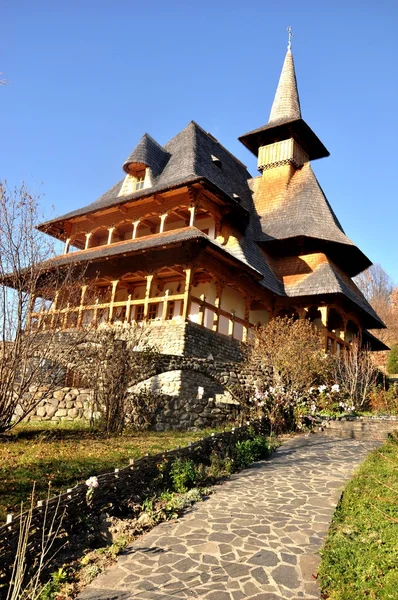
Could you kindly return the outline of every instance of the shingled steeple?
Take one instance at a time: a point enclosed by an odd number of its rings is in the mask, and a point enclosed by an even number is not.
[[[285,58],[279,81],[269,117],[269,123],[275,123],[288,122],[294,120],[301,119],[301,111],[293,56],[289,45]]]
[[[329,152],[317,136],[302,118],[294,62],[290,40],[291,35],[289,31],[289,43],[276,92],[272,106],[268,123],[238,138],[254,154],[258,156],[260,148],[279,142],[291,139],[296,142],[309,160],[313,160],[324,157],[329,156]]]

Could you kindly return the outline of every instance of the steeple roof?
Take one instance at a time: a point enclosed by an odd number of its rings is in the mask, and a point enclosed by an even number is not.
[[[321,141],[308,125],[302,118],[294,62],[292,53],[289,44],[272,106],[268,123],[239,137],[240,141],[252,152],[257,156],[260,147],[279,141],[291,138],[295,139],[311,160],[329,156],[329,152]]]
[[[269,123],[279,122],[278,123],[301,119],[301,111],[294,62],[292,53],[289,47],[286,54],[278,85],[272,106],[269,119]]]
[[[132,165],[143,165],[147,167],[150,167],[154,176],[158,176],[162,171],[170,156],[165,149],[161,146],[149,135],[145,133],[129,157],[123,165],[123,170],[128,174]]]

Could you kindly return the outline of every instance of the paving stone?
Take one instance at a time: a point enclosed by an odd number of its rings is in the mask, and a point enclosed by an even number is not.
[[[188,513],[175,522],[163,523],[131,545],[118,559],[117,564],[95,579],[79,596],[79,600],[197,600],[320,600],[319,585],[314,578],[319,562],[319,552],[341,491],[354,470],[377,443],[316,434],[311,436],[302,435],[289,440],[269,460],[257,463],[254,467],[234,476],[216,490],[205,502],[199,503]]]

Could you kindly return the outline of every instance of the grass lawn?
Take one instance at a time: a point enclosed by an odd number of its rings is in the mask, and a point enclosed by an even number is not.
[[[398,599],[398,439],[390,440],[377,450],[371,453],[347,487],[335,514],[326,543],[319,572],[319,580],[325,597],[333,600]]]
[[[42,424],[19,426],[7,435],[0,437],[0,523],[4,522],[8,512],[19,512],[21,502],[27,502],[32,489],[32,483],[36,481],[36,492],[39,499],[47,497],[48,482],[51,482],[53,493],[65,490],[93,475],[111,471],[116,467],[126,466],[131,458],[136,458],[148,452],[152,454],[182,446],[208,435],[210,431],[190,432],[148,432],[125,434],[119,437],[106,437],[102,434],[90,432],[85,426]]]

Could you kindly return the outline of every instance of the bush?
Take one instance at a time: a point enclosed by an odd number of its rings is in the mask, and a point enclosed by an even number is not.
[[[196,484],[198,477],[198,471],[193,460],[177,458],[171,466],[170,475],[175,491],[179,493],[185,493]]]
[[[398,372],[398,346],[397,344],[393,344],[390,351],[387,362],[387,373],[390,374],[397,374]]]
[[[238,469],[244,469],[254,462],[268,456],[270,452],[270,446],[267,438],[263,436],[255,436],[254,438],[241,441],[236,443],[236,451],[235,464]]]

